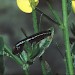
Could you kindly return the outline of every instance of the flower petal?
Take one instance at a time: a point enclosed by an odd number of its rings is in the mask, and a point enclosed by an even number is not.
[[[32,12],[32,8],[29,0],[17,0],[17,4],[20,10],[21,10],[26,13],[31,13]],[[40,0],[35,0],[35,5],[37,6],[39,1]],[[35,6],[34,7],[35,9]]]
[[[74,14],[75,12],[75,1],[72,1],[72,7]]]

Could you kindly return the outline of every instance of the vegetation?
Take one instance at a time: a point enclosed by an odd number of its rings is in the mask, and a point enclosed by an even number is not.
[[[31,0],[27,1],[27,3],[29,8],[24,8],[26,7],[28,6],[26,6],[24,6],[24,7],[23,9],[22,4],[19,4],[22,3],[25,5],[24,3],[23,0],[21,0],[23,2],[18,3],[20,2],[18,1],[21,1],[19,0],[17,0],[18,7],[24,12],[29,13],[27,14],[31,13],[32,15],[33,26],[35,35],[32,36],[38,37],[36,36],[41,33],[38,32],[42,32],[40,26],[41,24],[42,16],[47,18],[49,20],[56,24],[63,32],[63,36],[65,48],[65,56],[63,56],[63,58],[66,68],[66,75],[73,75],[75,74],[74,72],[75,64],[74,66],[75,62],[75,38],[70,37],[69,32],[69,25],[68,27],[69,16],[72,11],[72,7],[71,6],[75,7],[72,5],[72,1],[70,0],[62,0],[62,14],[63,18],[61,19],[57,11],[56,13],[56,10],[54,10],[50,2],[50,0],[46,0],[46,2],[49,8],[50,13],[52,13],[51,16],[52,14],[53,18],[50,17],[46,14],[39,8],[38,7],[37,5],[39,4],[39,0]],[[46,30],[47,32],[45,33],[50,35],[45,36],[47,35],[43,36],[44,34],[42,33],[42,36],[40,38],[34,40],[34,37],[30,38],[26,35],[25,31],[22,28],[22,31],[27,39],[28,38],[29,38],[30,41],[26,41],[28,40],[26,39],[24,40],[25,43],[22,43],[23,41],[18,42],[20,43],[18,44],[22,44],[14,47],[16,47],[15,50],[19,50],[20,47],[22,49],[21,51],[23,52],[17,52],[17,54],[13,54],[12,50],[13,52],[12,48],[8,47],[5,43],[2,36],[0,36],[0,61],[1,59],[0,63],[1,67],[0,65],[0,75],[3,75],[4,73],[4,65],[3,56],[7,56],[9,57],[22,67],[22,68],[24,71],[25,75],[30,75],[29,70],[31,65],[34,64],[34,63],[38,57],[41,64],[42,72],[43,75],[51,75],[53,74],[50,66],[47,61],[43,58],[43,55],[47,48],[50,46],[53,39],[54,33],[54,29],[55,28],[51,27],[47,30]],[[71,31],[74,36],[75,36],[75,26],[73,22],[72,25],[70,28]],[[38,27],[37,12],[39,12],[41,14],[40,19],[39,25]],[[38,42],[36,41],[39,39],[41,39]],[[30,40],[31,42],[33,39],[33,41],[31,44]],[[21,45],[24,44],[23,47],[23,49],[22,46]],[[44,38],[44,39],[41,38],[45,37]],[[62,54],[61,51],[60,54]],[[74,11],[74,8],[73,9]]]

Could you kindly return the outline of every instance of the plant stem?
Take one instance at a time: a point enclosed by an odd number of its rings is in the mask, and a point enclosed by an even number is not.
[[[5,45],[4,47],[4,51],[8,53],[12,58],[12,59],[22,66],[24,67],[22,68],[25,68],[25,66],[23,66],[24,64],[17,56],[13,55],[10,49]],[[25,73],[25,75],[29,75],[28,71],[26,69],[23,69]]]
[[[64,36],[65,43],[66,49],[66,60],[67,62],[66,61],[67,64],[69,75],[74,75],[73,66],[71,54],[70,49],[69,36],[68,25],[68,21],[67,8],[67,0],[62,0],[62,4],[63,14],[63,24],[64,30],[63,28]]]
[[[45,64],[45,62],[42,58],[41,56],[40,59],[39,59],[41,63],[42,71],[43,75],[47,75]]]
[[[22,67],[23,63],[17,56],[13,55],[11,51],[13,50],[10,50],[5,44],[4,49],[4,51],[9,54],[12,58],[14,60],[19,64],[20,64]]]
[[[28,75],[29,75],[28,71],[26,70],[25,69],[25,74]]]
[[[33,10],[32,14],[33,20],[34,31],[36,34],[39,30],[37,24],[36,11],[37,10]],[[45,63],[44,59],[43,61],[41,56],[40,58],[39,61],[40,59],[42,69],[43,75],[47,75],[45,66],[44,61]]]
[[[25,75],[29,75],[29,68],[28,70],[29,66],[28,68],[26,63],[25,65],[24,63],[23,68],[23,69],[25,73]]]
[[[38,28],[37,21],[36,10],[33,10],[32,12],[32,16],[33,22],[34,32],[37,33],[38,32]]]

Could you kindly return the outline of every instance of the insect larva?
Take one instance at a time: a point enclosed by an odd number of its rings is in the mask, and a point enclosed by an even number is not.
[[[48,31],[43,31],[30,36],[18,42],[15,46],[13,50],[13,54],[17,54],[22,52],[23,51],[23,47],[26,41],[31,43],[32,45],[34,42],[37,43],[45,38],[49,36],[51,36],[51,30],[46,30]]]

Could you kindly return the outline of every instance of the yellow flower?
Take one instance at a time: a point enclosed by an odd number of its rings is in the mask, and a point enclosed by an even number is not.
[[[72,0],[72,7],[74,14],[75,12],[75,0]]]
[[[39,1],[40,0],[17,0],[17,4],[20,10],[21,10],[26,13],[31,13],[33,9],[36,9],[34,8],[38,5]]]

